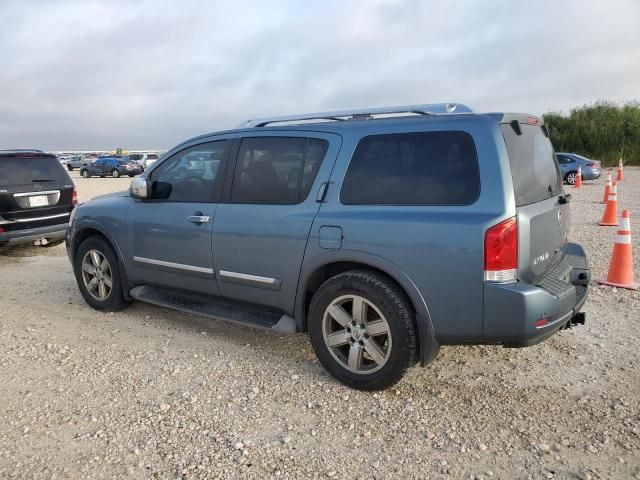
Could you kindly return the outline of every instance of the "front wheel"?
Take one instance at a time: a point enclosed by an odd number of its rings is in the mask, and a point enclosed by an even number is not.
[[[117,169],[113,169],[111,173],[113,178],[118,178],[120,177],[120,173]]]
[[[415,364],[417,344],[412,309],[401,290],[386,277],[367,271],[349,271],[331,278],[320,287],[312,299],[309,312],[309,332],[311,343],[320,362],[333,376],[350,387],[369,391],[387,388],[400,380],[408,368]]]
[[[86,169],[81,171],[81,176],[84,178],[89,178],[91,176],[88,170],[87,171]]]
[[[81,294],[87,303],[95,309],[105,311],[116,311],[122,309],[128,303],[124,297],[119,263],[115,252],[107,240],[100,236],[92,236],[85,240],[77,249],[74,256],[74,271]]]

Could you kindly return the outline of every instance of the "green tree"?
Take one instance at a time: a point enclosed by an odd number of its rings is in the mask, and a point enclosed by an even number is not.
[[[542,116],[547,127],[555,150],[581,154],[589,158],[600,160],[606,166],[616,166],[619,158],[623,158],[624,164],[635,165],[640,165],[640,102],[634,101],[620,105],[609,102],[598,102],[581,106],[571,110],[569,116],[556,112],[550,112]]]

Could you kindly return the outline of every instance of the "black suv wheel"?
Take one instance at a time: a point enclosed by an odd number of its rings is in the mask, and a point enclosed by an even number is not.
[[[320,287],[312,299],[309,312],[309,331],[311,343],[320,362],[336,378],[351,387],[364,390],[376,390],[385,388],[396,383],[415,362],[416,340],[413,315],[404,295],[397,286],[381,275],[366,271],[349,271],[331,278]]]
[[[122,309],[128,303],[124,297],[123,293],[119,262],[113,249],[105,238],[98,236],[92,236],[81,243],[74,255],[74,270],[77,282],[82,295],[87,303],[96,310],[115,311]]]

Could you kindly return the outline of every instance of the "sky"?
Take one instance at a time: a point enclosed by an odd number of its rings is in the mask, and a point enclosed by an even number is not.
[[[166,149],[195,135],[234,127],[243,120],[256,117],[364,107],[445,102],[462,102],[476,111],[518,111],[540,115],[549,111],[569,112],[572,107],[600,100],[623,102],[640,98],[640,0],[581,1],[573,0],[511,1],[404,0],[174,1],[152,0],[1,0],[0,13],[0,148],[42,148],[46,150]]]

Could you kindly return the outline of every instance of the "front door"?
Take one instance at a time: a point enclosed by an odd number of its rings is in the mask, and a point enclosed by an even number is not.
[[[274,307],[286,312],[292,312],[301,265],[311,226],[320,206],[316,198],[323,182],[327,182],[342,140],[338,135],[304,132],[289,132],[281,134],[272,132],[240,139],[234,172],[229,171],[228,182],[231,187],[218,207],[213,228],[213,250],[221,296]]]
[[[134,283],[211,294],[218,294],[212,252],[212,229],[221,192],[229,147],[229,143],[226,139],[194,145],[175,153],[150,173],[151,197],[148,201],[135,200],[128,213],[133,268]]]

